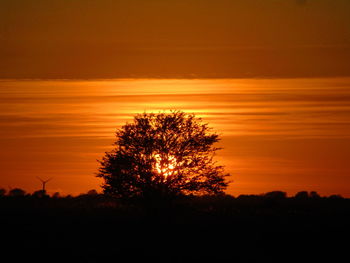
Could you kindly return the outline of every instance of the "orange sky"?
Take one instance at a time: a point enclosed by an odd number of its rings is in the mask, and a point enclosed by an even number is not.
[[[62,80],[32,81],[0,81],[0,164],[1,168],[0,187],[21,187],[31,192],[40,188],[40,183],[35,176],[44,178],[55,177],[47,186],[49,193],[58,191],[64,194],[78,194],[99,186],[101,181],[94,177],[98,166],[96,159],[102,158],[104,151],[109,150],[114,140],[114,131],[127,121],[131,121],[136,113],[161,111],[168,109],[179,109],[194,113],[205,120],[222,135],[221,146],[225,147],[218,156],[219,160],[232,175],[233,182],[228,189],[229,194],[257,194],[274,190],[288,191],[289,196],[300,190],[317,191],[324,196],[337,193],[350,197],[350,78],[325,78],[319,79],[205,79],[181,80],[177,79],[161,80],[156,79],[76,81]]]
[[[174,0],[76,0],[72,1],[56,0],[37,0],[33,1],[13,0],[1,0],[0,6],[0,78],[111,78],[158,77],[162,78],[195,77],[223,77],[227,78],[238,77],[305,77],[350,76],[350,0]]]

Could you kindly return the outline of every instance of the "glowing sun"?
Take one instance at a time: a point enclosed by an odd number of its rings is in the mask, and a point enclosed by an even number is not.
[[[173,156],[169,156],[166,158],[160,156],[160,154],[156,154],[155,157],[156,160],[155,169],[156,170],[158,174],[163,175],[165,178],[174,174],[177,162],[176,163],[176,158]]]

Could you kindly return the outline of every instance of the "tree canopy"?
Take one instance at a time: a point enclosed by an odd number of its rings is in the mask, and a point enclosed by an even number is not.
[[[115,148],[106,154],[100,162],[100,166],[97,176],[104,179],[103,189],[105,193],[121,198],[127,198],[140,197],[144,198],[164,196],[215,194],[223,193],[228,184],[225,179],[229,174],[224,173],[224,167],[216,164],[213,158],[216,151],[220,149],[214,146],[220,139],[218,134],[212,131],[210,127],[192,114],[187,114],[180,111],[173,111],[169,113],[145,113],[136,115],[132,123],[128,123],[117,130]]]

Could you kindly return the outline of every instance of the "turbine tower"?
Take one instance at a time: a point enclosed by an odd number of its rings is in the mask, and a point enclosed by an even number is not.
[[[44,180],[39,177],[37,177],[42,183],[42,189],[43,193],[46,193],[46,188],[45,190],[46,183],[50,181],[51,180],[53,179],[51,178],[47,179],[49,180]]]

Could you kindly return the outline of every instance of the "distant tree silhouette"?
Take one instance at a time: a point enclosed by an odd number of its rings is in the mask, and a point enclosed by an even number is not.
[[[25,196],[26,192],[23,190],[19,188],[13,188],[15,189],[11,189],[9,192],[9,196],[14,197],[20,197]]]
[[[341,200],[345,198],[341,195],[337,194],[332,194],[334,195],[331,195],[327,198],[335,200]]]
[[[40,198],[49,197],[49,195],[47,195],[45,190],[39,190],[35,191],[32,195],[33,197]]]
[[[307,191],[299,191],[301,192],[296,193],[294,197],[297,199],[304,199],[302,200],[307,199],[309,198],[309,195]]]
[[[193,115],[178,111],[173,111],[169,113],[149,114],[145,113],[136,115],[132,123],[128,123],[116,132],[115,149],[106,153],[104,157],[100,162],[100,168],[97,176],[104,179],[103,192],[122,198],[129,198],[136,197],[147,198],[194,194],[221,194],[228,184],[224,178],[229,175],[224,173],[223,166],[216,165],[213,159],[215,152],[220,149],[213,146],[219,140],[219,136],[198,118]]]
[[[99,194],[98,193],[95,189],[92,189],[88,191],[87,194],[87,195],[91,196],[95,196]]]
[[[52,194],[52,198],[57,199],[61,197],[60,193],[58,192],[54,192],[56,193]]]
[[[280,191],[270,191],[272,192],[268,192],[264,194],[264,198],[273,199],[285,199],[287,196],[286,192]]]
[[[6,189],[0,188],[0,197],[5,196],[6,192]]]
[[[315,191],[311,191],[309,196],[311,197],[309,198],[313,198],[316,199],[320,198],[320,195]]]

